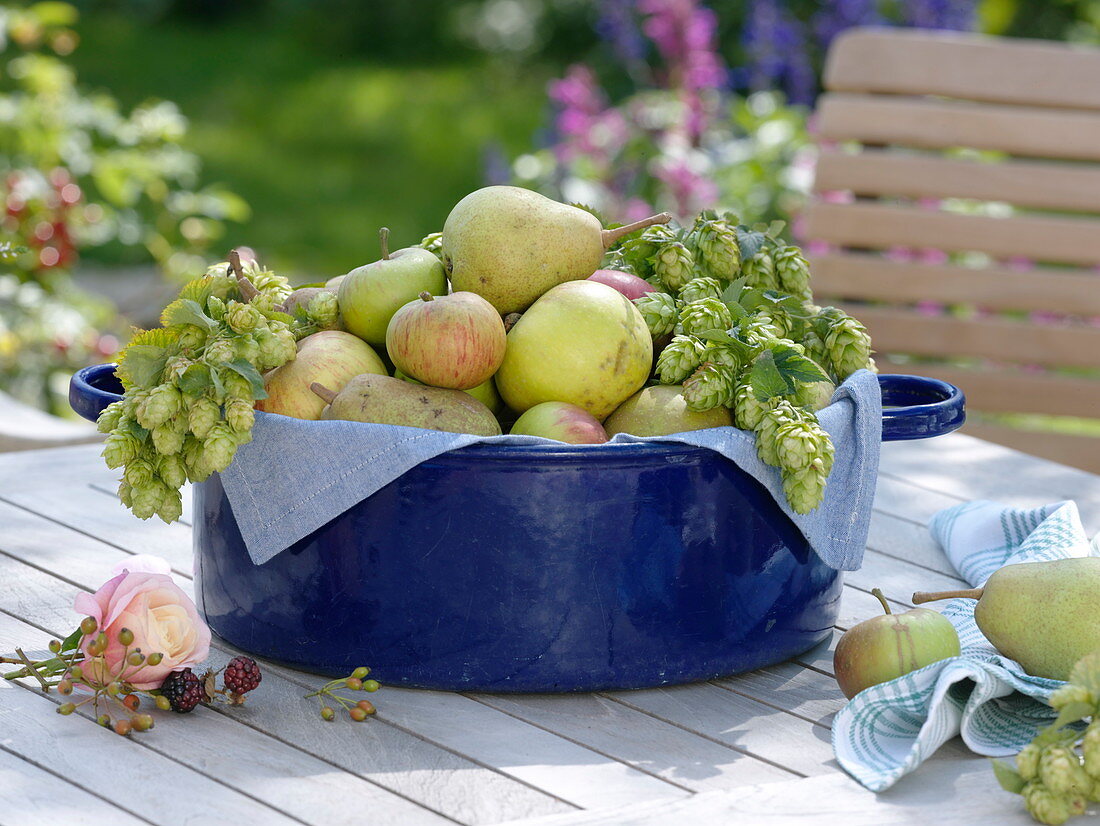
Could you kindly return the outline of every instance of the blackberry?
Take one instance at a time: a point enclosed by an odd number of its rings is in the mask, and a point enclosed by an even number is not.
[[[225,668],[223,675],[225,686],[232,692],[236,694],[244,694],[255,689],[261,683],[262,675],[258,665],[249,657],[239,656],[232,659]]]
[[[160,688],[160,692],[168,701],[172,710],[178,713],[186,713],[191,711],[207,698],[201,679],[189,668],[171,673],[166,677]]]

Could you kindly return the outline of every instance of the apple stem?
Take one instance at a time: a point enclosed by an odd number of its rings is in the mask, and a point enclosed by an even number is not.
[[[607,249],[622,237],[657,224],[666,224],[673,218],[670,213],[665,212],[616,228],[602,231],[603,247]]]
[[[382,227],[379,231],[380,242],[382,257],[383,260],[388,260],[390,257],[388,245],[388,241],[389,229],[386,227]]]
[[[891,615],[892,611],[881,589],[877,588],[872,588],[871,594],[877,598],[882,605],[882,606],[886,615]]]
[[[917,592],[912,595],[912,603],[919,604],[947,599],[957,598],[980,599],[984,593],[984,589],[980,588],[972,589],[953,590],[938,592]]]
[[[315,394],[323,399],[327,403],[331,405],[337,396],[337,393],[317,382],[310,383],[310,388]]]
[[[512,312],[503,317],[503,321],[506,333],[521,319],[522,314],[517,312]]]
[[[429,292],[425,291],[421,291],[418,296],[422,301],[427,302],[433,301],[434,297]]]

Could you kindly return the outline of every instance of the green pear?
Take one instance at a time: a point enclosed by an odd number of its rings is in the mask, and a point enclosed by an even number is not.
[[[366,373],[349,380],[338,393],[319,383],[313,383],[310,388],[326,406],[320,418],[396,425],[485,436],[501,435],[501,429],[495,417],[487,407],[463,391],[418,385],[398,379]]]
[[[918,592],[913,595],[914,604],[957,597],[978,599],[973,614],[978,627],[998,652],[1020,664],[1029,675],[1066,681],[1074,665],[1081,657],[1100,647],[1100,556],[1006,565],[993,573],[982,588],[932,593]]]
[[[595,281],[579,280],[561,284],[548,291],[525,312],[508,333],[504,359],[496,375],[497,387],[508,406],[519,413],[545,401],[566,402],[580,406],[601,421],[645,384],[650,374],[652,355],[652,338],[641,314],[630,300],[613,288]]]
[[[876,588],[871,591],[882,604],[885,614],[863,621],[847,631],[838,642],[834,654],[834,671],[838,684],[846,697],[851,698],[866,688],[894,679],[938,661],[960,655],[960,642],[955,628],[947,618],[933,610],[918,608],[899,614],[893,614],[881,591]]]
[[[599,220],[587,211],[552,200],[536,192],[512,186],[490,186],[475,191],[458,202],[445,220],[442,239],[442,256],[454,290],[474,292],[487,299],[501,315],[524,310],[550,289],[563,282],[586,279],[598,269],[607,248],[624,235],[657,223],[667,223],[672,217],[665,213],[614,230],[604,230]]]
[[[438,258],[426,250],[414,246],[390,253],[387,246],[388,230],[383,228],[380,234],[382,241],[382,259],[357,268],[346,274],[338,286],[338,300],[341,316],[347,330],[373,345],[385,345],[387,327],[391,318],[401,307],[417,298],[422,291],[434,295],[444,295],[447,291],[446,275]]]
[[[487,407],[496,415],[504,411],[504,403],[496,388],[494,379],[490,378],[478,386],[463,391],[472,396]],[[393,372],[395,378],[414,384],[422,385],[423,383],[397,369]]]
[[[682,395],[682,385],[657,385],[641,389],[620,405],[603,423],[609,437],[621,432],[637,436],[660,436],[696,430],[732,425],[732,417],[729,409],[721,406],[700,412],[689,409]]]
[[[530,408],[517,419],[509,432],[513,435],[528,435],[539,436],[571,444],[602,444],[608,441],[608,437],[600,422],[585,410],[575,405],[559,402],[544,402]]]
[[[305,337],[298,342],[296,358],[264,374],[264,381],[267,397],[255,403],[256,409],[302,419],[315,420],[321,416],[324,405],[310,390],[311,383],[319,382],[338,389],[355,376],[365,373],[386,374],[386,368],[371,346],[349,333],[338,331],[321,331]]]

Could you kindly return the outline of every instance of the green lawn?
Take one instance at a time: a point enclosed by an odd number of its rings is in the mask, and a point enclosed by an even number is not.
[[[127,107],[152,97],[174,100],[192,123],[188,145],[204,159],[207,182],[223,182],[250,201],[255,214],[247,227],[233,227],[225,245],[251,244],[265,261],[299,281],[333,276],[377,257],[377,229],[389,225],[395,246],[407,245],[440,228],[451,205],[482,182],[484,148],[495,142],[512,157],[529,146],[546,113],[545,85],[553,70],[546,67],[513,67],[481,61],[427,66],[375,65],[306,47],[290,33],[268,32],[237,26],[203,30],[177,24],[142,26],[121,19],[92,14],[81,21],[82,44],[73,57],[83,85],[111,90]]]

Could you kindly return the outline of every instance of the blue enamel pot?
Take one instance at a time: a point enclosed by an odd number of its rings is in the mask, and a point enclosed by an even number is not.
[[[261,566],[251,563],[218,476],[193,486],[198,603],[213,631],[239,648],[295,666],[339,676],[364,663],[384,683],[439,689],[506,692],[551,692],[638,688],[716,678],[787,660],[827,638],[838,614],[841,574],[821,561],[763,486],[714,451],[682,445],[649,443],[579,448],[568,446],[471,446],[424,462]],[[958,429],[964,418],[962,393],[950,384],[912,376],[882,376],[885,440],[923,438]],[[91,419],[120,392],[110,364],[78,372],[70,392],[74,409]]]

